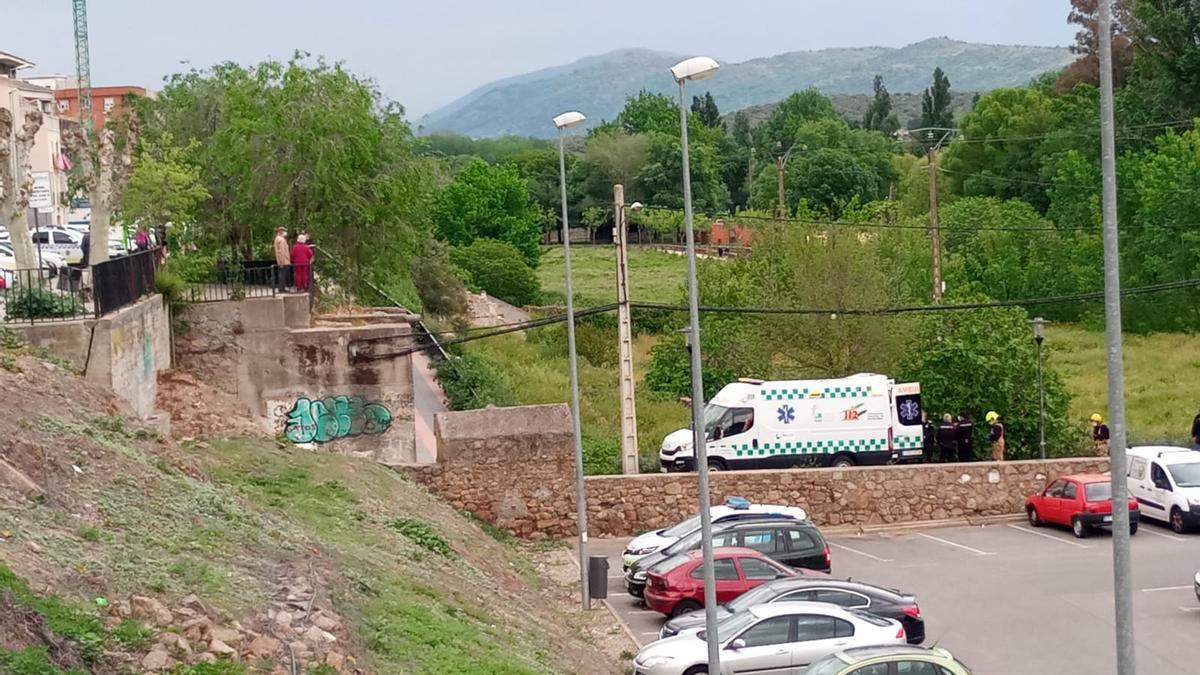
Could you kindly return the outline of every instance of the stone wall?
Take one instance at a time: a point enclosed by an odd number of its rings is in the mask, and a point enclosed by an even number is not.
[[[471,511],[481,518],[526,539],[558,538],[573,535],[576,509],[571,417],[566,405],[559,404],[440,413],[435,416],[438,456],[438,464],[403,467],[405,472],[456,508]]]
[[[170,321],[161,296],[152,295],[99,319],[28,325],[13,325],[31,345],[44,348],[84,372],[87,379],[110,388],[118,397],[128,403],[134,414],[144,419],[153,416],[157,387],[157,371],[171,367]]]
[[[762,502],[805,507],[814,523],[824,526],[905,523],[1021,513],[1026,496],[1042,488],[1050,477],[1071,473],[1107,471],[1107,459],[1080,458],[1063,460],[866,467],[720,472],[711,474],[711,500],[715,505],[734,495]],[[566,538],[576,535],[576,508],[572,434],[569,412],[565,405],[504,408],[438,414],[436,424],[439,448],[438,465],[403,468],[407,473],[459,509],[464,509],[525,539]],[[628,536],[673,524],[697,511],[696,474],[648,474],[632,476],[595,476],[586,478],[590,536]]]

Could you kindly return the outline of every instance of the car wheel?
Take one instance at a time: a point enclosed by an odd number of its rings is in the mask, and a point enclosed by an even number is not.
[[[708,671],[707,665],[698,665],[692,667],[685,671],[683,675],[707,675]]]
[[[674,607],[671,613],[671,618],[675,618],[679,616],[702,608],[701,604],[692,600],[683,600]]]
[[[1090,528],[1080,519],[1077,517],[1072,519],[1072,531],[1077,538],[1085,538],[1089,536],[1090,532]]]
[[[1038,514],[1035,507],[1030,506],[1027,510],[1028,520],[1031,526],[1035,527],[1039,527],[1043,524]]]
[[[1187,532],[1187,526],[1184,520],[1182,511],[1177,507],[1173,507],[1171,510],[1169,520],[1172,530],[1177,533],[1182,534]]]
[[[708,465],[708,469],[710,472],[717,471],[723,471],[727,469],[723,461],[719,459],[709,459],[707,463]]]
[[[855,466],[855,462],[853,458],[847,455],[838,455],[833,461],[832,466],[836,468],[846,468]]]
[[[1131,522],[1129,530],[1131,536],[1136,534],[1138,530],[1138,522]]]

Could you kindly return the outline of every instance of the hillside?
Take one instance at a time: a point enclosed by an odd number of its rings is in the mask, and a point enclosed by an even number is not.
[[[362,460],[298,449],[265,437],[192,440],[179,444],[124,418],[111,395],[18,343],[5,331],[0,342],[0,394],[8,404],[0,425],[0,549],[0,672],[15,674],[170,672],[180,675],[237,675],[245,673],[540,673],[619,672],[614,655],[596,647],[605,632],[569,609],[575,596],[568,585],[542,574],[568,555],[563,549],[532,550],[472,521],[395,472]]]
[[[828,94],[862,94],[871,91],[874,74],[883,74],[890,92],[919,92],[927,86],[933,69],[940,66],[947,72],[956,90],[985,91],[1004,86],[1022,85],[1046,71],[1061,68],[1074,59],[1066,48],[974,44],[936,37],[900,48],[870,47],[799,51],[737,63],[724,63],[720,73],[693,89],[712,91],[720,108],[727,112],[780,100],[795,90],[815,87]],[[553,136],[552,116],[574,108],[587,114],[593,124],[616,116],[627,97],[643,89],[676,96],[678,92],[667,70],[682,57],[678,55],[633,48],[613,52],[487,84],[416,122],[422,132],[449,131],[476,137],[513,135],[541,137]]]

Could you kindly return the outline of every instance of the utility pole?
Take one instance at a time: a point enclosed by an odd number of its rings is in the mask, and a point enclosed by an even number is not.
[[[936,304],[941,302],[943,293],[942,272],[942,253],[938,207],[937,160],[938,147],[934,146],[929,151],[928,156],[930,191],[930,233],[932,249],[932,266],[933,300]]]
[[[786,200],[784,180],[784,167],[785,159],[783,155],[776,157],[777,185],[777,218],[782,221],[786,216]]]
[[[622,472],[627,475],[640,473],[632,353],[631,317],[629,301],[627,243],[628,233],[626,208],[623,185],[618,184],[613,187],[615,224],[614,237],[617,253],[616,267],[618,299],[619,393],[620,397],[621,423]]]
[[[751,147],[749,151],[749,155],[747,181],[747,197],[746,201],[747,205],[751,202],[753,188],[755,161],[755,148]]]
[[[1112,504],[1121,506],[1113,509],[1112,538],[1117,675],[1136,675],[1136,667],[1131,579],[1130,520],[1127,502],[1125,402],[1123,368],[1123,348],[1119,265],[1119,248],[1115,151],[1113,75],[1112,67],[1112,13],[1110,0],[1100,0],[1099,5],[1099,28],[1102,170],[1103,229],[1108,392],[1108,406],[1111,423],[1110,464]]]

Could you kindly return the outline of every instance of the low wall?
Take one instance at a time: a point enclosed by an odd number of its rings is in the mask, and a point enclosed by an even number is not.
[[[1107,459],[1082,458],[1059,460],[812,469],[712,472],[709,498],[716,504],[736,495],[756,501],[804,507],[814,522],[823,526],[901,523],[1021,513],[1026,496],[1042,488],[1049,478],[1063,474],[1107,471]],[[436,415],[439,454],[437,465],[404,467],[405,472],[453,505],[527,539],[566,538],[577,535],[572,433],[569,412],[564,405],[489,409]],[[595,476],[585,479],[590,536],[628,536],[673,524],[697,511],[697,474],[648,474],[629,476]]]
[[[157,387],[157,371],[171,367],[170,322],[161,295],[152,295],[97,320],[10,326],[22,333],[29,344],[46,349],[57,357],[67,361],[84,373],[87,379],[109,387],[120,398],[129,404],[134,414],[142,418],[153,416]]]

